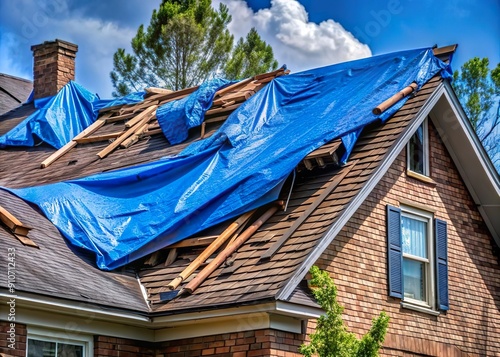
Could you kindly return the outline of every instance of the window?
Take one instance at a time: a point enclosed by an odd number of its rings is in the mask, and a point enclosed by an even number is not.
[[[429,247],[432,247],[432,233],[430,230],[430,223],[432,218],[427,215],[410,213],[404,210],[401,215],[401,224],[402,246],[404,299],[424,304],[429,307],[433,307],[433,295],[434,291],[433,286],[433,253],[429,251]]]
[[[408,207],[397,208],[387,205],[388,262],[389,288],[389,295],[394,297],[401,298],[404,303],[428,309],[448,310],[447,240],[447,226],[445,221],[435,219],[431,213]]]
[[[425,176],[429,176],[429,166],[428,139],[427,120],[425,120],[418,128],[409,141],[407,147],[407,168],[411,171]]]
[[[69,339],[65,333],[48,330],[47,331],[30,328],[28,330],[27,352],[26,357],[91,357],[92,340],[92,336],[80,336],[78,335]]]
[[[84,345],[76,344],[72,344],[57,342],[47,341],[35,339],[28,339],[28,357],[84,357]]]

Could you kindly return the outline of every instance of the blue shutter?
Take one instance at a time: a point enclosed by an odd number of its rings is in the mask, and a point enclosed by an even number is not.
[[[437,291],[438,306],[440,310],[449,310],[448,284],[448,268],[447,245],[447,222],[435,218],[435,237],[436,249]]]
[[[387,205],[387,226],[388,248],[388,281],[389,295],[393,297],[402,298],[403,296],[403,283],[402,260],[402,249],[401,226],[401,211],[399,208]]]

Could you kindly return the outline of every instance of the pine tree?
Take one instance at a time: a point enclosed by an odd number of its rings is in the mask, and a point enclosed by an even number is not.
[[[452,85],[466,113],[471,124],[489,155],[497,170],[500,172],[500,148],[498,144],[500,133],[500,63],[492,70],[489,69],[489,59],[475,57],[467,61],[461,68],[461,72],[455,70]]]
[[[227,6],[221,3],[217,11],[212,8],[210,0],[163,0],[158,10],[154,10],[148,28],[141,25],[132,41],[132,53],[128,53],[123,49],[118,49],[113,57],[114,68],[110,75],[115,91],[114,96],[125,95],[133,91],[140,91],[149,86],[160,87],[177,90],[197,85],[216,76],[227,75],[227,79],[239,79],[276,69],[278,64],[274,58],[272,48],[262,40],[255,29],[251,30],[245,40],[240,39],[233,51],[234,38],[226,28],[231,20]]]
[[[278,63],[274,58],[272,47],[261,39],[255,28],[252,28],[247,35],[246,39],[240,38],[225,68],[225,77],[229,79],[240,79],[247,78],[260,73],[264,73],[270,70],[274,70],[278,68]]]
[[[210,0],[164,0],[158,10],[154,10],[147,30],[141,25],[132,41],[133,54],[126,53],[124,49],[118,49],[113,58],[114,68],[111,74],[111,79],[116,91],[113,95],[124,95],[134,91],[138,91],[148,86],[158,86],[176,90],[200,84],[222,70],[227,60],[233,44],[233,36],[229,33],[227,26],[231,19],[226,6],[221,4],[218,11],[212,9]]]

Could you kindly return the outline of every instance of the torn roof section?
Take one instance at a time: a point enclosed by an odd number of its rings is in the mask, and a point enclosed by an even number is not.
[[[22,198],[37,205],[74,246],[93,251],[97,254],[97,265],[102,269],[114,269],[217,224],[278,199],[279,193],[287,177],[305,156],[325,143],[338,138],[343,140],[346,159],[354,143],[352,136],[358,134],[366,125],[389,116],[402,106],[405,100],[400,100],[380,116],[372,113],[382,98],[387,98],[414,83],[417,89],[437,73],[448,77],[451,72],[448,66],[434,56],[431,49],[419,49],[378,56],[303,72],[279,78],[270,83],[230,115],[220,129],[209,138],[190,145],[178,157],[168,158],[147,164],[96,176],[44,186],[8,190]],[[150,107],[127,122],[128,133],[144,131],[155,110]],[[121,144],[116,138],[111,147]],[[219,84],[213,88],[214,92],[222,88]],[[202,87],[187,98],[198,94]],[[198,115],[203,117],[206,112],[202,111]]]
[[[286,212],[280,210],[269,219],[199,285],[195,293],[171,300],[161,296],[172,291],[167,285],[179,275],[235,218],[160,250],[123,268],[108,273],[98,270],[92,261],[92,255],[69,244],[49,221],[34,208],[6,191],[0,190],[0,203],[33,229],[28,235],[39,244],[40,250],[16,244],[21,259],[19,276],[26,277],[19,284],[20,291],[51,295],[64,298],[144,312],[146,308],[133,273],[138,272],[141,282],[147,290],[153,313],[160,315],[270,301],[281,300],[308,305],[312,303],[298,285],[311,260],[330,238],[328,234],[348,218],[346,211],[366,192],[368,183],[373,181],[394,154],[396,142],[399,146],[410,129],[421,122],[422,115],[444,86],[441,76],[437,75],[431,79],[382,125],[376,122],[365,127],[355,145],[347,165],[341,166],[339,162],[345,150],[340,139],[330,141],[307,155],[297,166],[297,175],[284,184],[280,199],[289,200]],[[60,155],[44,144],[31,148],[12,148],[0,151],[0,185],[11,187],[23,187],[74,179],[139,164],[144,164],[179,153],[191,143],[213,135],[217,129],[239,105],[283,72],[279,72],[257,76],[225,89],[214,100],[201,127],[189,130],[188,141],[172,147],[164,137],[154,115],[143,123],[139,132],[130,131],[126,124],[150,107],[180,98],[193,92],[196,88],[171,93],[163,90],[154,90],[147,94],[144,102],[133,105],[120,105],[108,108],[100,113],[100,119],[104,119],[101,127],[78,138],[71,147]],[[34,109],[24,105],[22,110],[15,111],[0,119],[0,134],[5,133]],[[12,246],[14,238],[0,228],[0,247]],[[216,251],[194,271],[195,275],[215,258]],[[377,105],[386,99],[379,91],[371,94]],[[110,149],[110,140],[126,135],[122,142]],[[39,165],[50,157],[55,159],[43,169]],[[192,274],[177,288],[182,289],[192,280]],[[445,59],[454,49],[442,52]],[[96,155],[103,151],[107,152],[103,159]],[[56,276],[51,271],[60,271],[63,275]]]

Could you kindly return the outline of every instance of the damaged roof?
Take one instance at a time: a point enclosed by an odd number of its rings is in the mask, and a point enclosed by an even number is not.
[[[257,219],[273,205],[263,206],[229,235],[228,240],[209,253],[205,251],[237,218],[232,219],[111,272],[100,271],[93,261],[93,254],[73,247],[38,209],[4,190],[0,190],[0,205],[30,228],[27,237],[39,247],[26,246],[6,227],[0,227],[0,248],[16,247],[18,270],[17,290],[21,291],[137,311],[143,313],[166,314],[280,299],[308,305],[314,304],[299,283],[319,250],[326,245],[333,227],[342,226],[367,185],[388,158],[395,145],[415,122],[429,99],[443,84],[442,76],[436,75],[417,92],[391,117],[383,124],[372,124],[364,128],[346,165],[338,163],[344,149],[339,139],[327,143],[304,158],[284,186],[280,195],[280,208],[232,252],[220,258],[225,247],[236,244],[246,230],[251,230]],[[150,88],[142,103],[121,105],[103,109],[94,125],[58,151],[44,144],[31,148],[11,148],[0,151],[0,186],[15,188],[58,182],[154,161],[162,157],[176,155],[193,142],[212,135],[235,109],[276,77],[288,74],[282,69],[234,84],[218,92],[200,127],[191,129],[185,142],[172,146],[165,138],[153,113],[158,106],[184,97],[197,88],[192,88],[174,92]],[[30,103],[0,117],[0,135],[6,133],[36,109]],[[200,260],[200,255],[205,258],[180,284],[168,286],[194,261]],[[185,288],[200,276],[203,269],[217,260],[223,262],[190,290]],[[435,50],[435,54],[445,58],[456,49],[452,47]],[[146,304],[137,278],[146,290]],[[381,103],[388,98],[379,98]]]
[[[32,91],[33,85],[31,81],[21,78],[1,73],[0,74],[0,116],[15,108],[21,105],[27,101]]]

